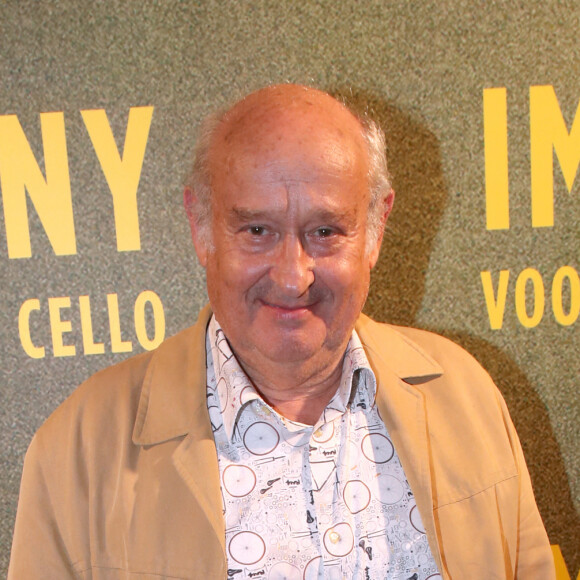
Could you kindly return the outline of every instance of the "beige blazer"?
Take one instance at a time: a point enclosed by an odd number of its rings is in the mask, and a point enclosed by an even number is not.
[[[165,341],[156,351],[139,355],[101,372],[79,387],[49,418],[34,437],[25,460],[8,580],[83,578],[97,580],[219,579],[227,577],[224,522],[216,451],[206,405],[205,331],[211,310],[203,309],[196,325]],[[422,331],[379,324],[362,315],[356,327],[378,380],[377,403],[414,492],[434,557],[445,579],[463,580],[526,579],[548,580],[555,577],[551,551],[535,502],[518,439],[500,394],[485,371],[461,348],[441,337]]]

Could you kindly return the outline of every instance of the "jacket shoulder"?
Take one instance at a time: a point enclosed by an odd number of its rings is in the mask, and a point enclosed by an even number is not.
[[[413,366],[424,360],[439,368],[440,372],[444,374],[462,372],[469,373],[472,379],[476,376],[480,376],[483,380],[491,382],[489,375],[476,359],[460,345],[447,338],[432,331],[377,322],[365,316],[361,326],[366,335],[377,344],[381,346],[382,353],[385,358],[389,358],[389,351],[394,351],[399,356],[391,363],[400,370],[399,374],[404,380],[409,371],[404,367],[409,366],[408,360],[412,360]]]
[[[136,409],[146,373],[154,354],[153,352],[142,353],[97,372],[81,384],[56,408],[37,432],[36,437],[42,437],[61,430],[70,428],[71,423],[91,423],[95,420],[102,420],[106,418],[106,423],[110,426],[121,410],[125,416],[127,411]]]
[[[457,343],[441,335],[431,331],[416,328],[390,325],[393,330],[405,338],[406,340],[411,341],[418,346],[441,364],[451,360],[455,362],[463,362],[480,368],[484,370],[474,356]]]
[[[35,439],[66,437],[71,436],[71,431],[91,432],[93,437],[101,432],[104,436],[116,429],[132,429],[138,413],[139,403],[148,374],[153,365],[163,365],[166,357],[177,350],[184,350],[192,327],[190,327],[167,339],[155,350],[139,354],[99,371],[78,386],[51,414],[35,435]]]

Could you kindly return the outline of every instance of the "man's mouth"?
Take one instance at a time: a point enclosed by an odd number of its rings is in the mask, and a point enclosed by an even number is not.
[[[311,312],[314,303],[296,303],[272,302],[265,300],[261,300],[262,305],[274,314],[282,319],[295,320],[307,315]]]

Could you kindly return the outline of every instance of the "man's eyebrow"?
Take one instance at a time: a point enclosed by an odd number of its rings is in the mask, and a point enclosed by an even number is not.
[[[229,212],[230,216],[236,221],[242,222],[246,222],[258,220],[263,218],[269,213],[263,209],[259,209],[255,210],[246,208],[234,207]]]
[[[339,222],[349,224],[354,224],[357,222],[358,212],[356,208],[354,208],[344,211],[335,211],[331,209],[324,209],[322,208],[311,212],[311,218],[322,223],[326,222],[331,223]]]
[[[309,217],[313,220],[332,223],[338,221],[350,223],[356,223],[359,212],[355,208],[344,211],[338,212],[331,209],[319,208],[311,212]],[[229,210],[230,217],[233,221],[243,223],[255,221],[259,221],[272,216],[272,211],[264,209],[252,209],[241,207],[234,207]]]

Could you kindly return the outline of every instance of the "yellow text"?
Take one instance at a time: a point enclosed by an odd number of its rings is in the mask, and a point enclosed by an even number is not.
[[[8,254],[9,258],[29,258],[32,254],[26,191],[31,201],[53,250],[56,255],[71,255],[77,252],[64,116],[62,112],[40,113],[45,176],[41,170],[17,116],[13,115],[0,115],[0,180],[4,213]],[[153,107],[136,107],[130,109],[122,155],[120,155],[105,111],[101,109],[80,111],[112,196],[117,245],[117,251],[130,251],[141,250],[137,205],[137,194],[153,111]]]
[[[544,279],[538,270],[531,268],[526,268],[517,275],[513,296],[516,315],[520,324],[527,328],[534,328],[542,321],[546,309],[545,286]],[[563,326],[572,326],[577,320],[580,313],[580,278],[575,268],[571,266],[562,266],[555,273],[552,279],[550,289],[552,313],[556,322]],[[502,328],[509,289],[510,275],[510,270],[502,270],[494,277],[490,271],[482,271],[480,275],[491,330],[498,330]]]
[[[81,350],[80,345],[75,343],[74,337],[80,334],[73,327],[73,313],[79,321],[83,355],[103,354],[108,350],[113,353],[127,353],[133,351],[133,341],[123,338],[122,317],[120,313],[117,293],[110,293],[106,298],[108,317],[108,337],[107,348],[104,341],[95,340],[90,298],[88,295],[80,296],[74,305],[70,297],[49,297],[44,304],[37,298],[30,298],[21,304],[18,320],[19,334],[22,348],[29,357],[39,359],[46,357],[46,346],[33,337],[33,328],[48,324],[50,329],[52,353],[54,357],[76,356]],[[144,350],[153,350],[165,339],[165,317],[163,305],[158,295],[154,291],[146,290],[139,294],[134,302],[132,328],[139,343]]]
[[[553,157],[555,152],[561,168],[568,191],[571,193],[580,160],[580,101],[569,133],[554,90],[550,84],[544,86],[531,86],[529,91],[531,188],[531,219],[532,227],[554,227],[554,178]],[[502,87],[483,89],[483,107],[486,211],[486,226],[488,230],[504,230],[510,227],[509,205],[507,89]]]

